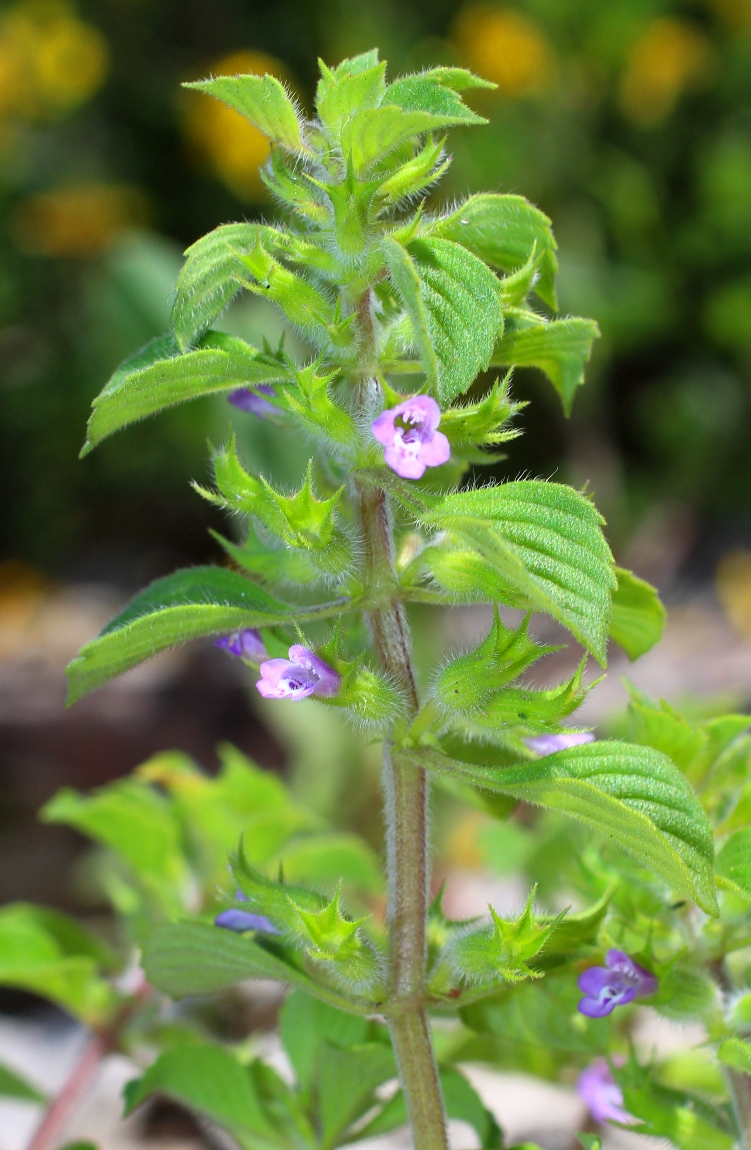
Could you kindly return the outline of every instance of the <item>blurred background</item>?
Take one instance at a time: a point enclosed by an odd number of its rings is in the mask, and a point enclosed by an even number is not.
[[[79,847],[69,831],[35,825],[37,807],[63,783],[87,788],[125,773],[157,749],[180,746],[210,770],[217,740],[228,738],[270,768],[289,766],[300,794],[341,825],[356,825],[377,843],[375,766],[359,791],[346,784],[347,766],[367,754],[350,731],[331,732],[326,765],[316,759],[303,713],[251,712],[244,672],[208,645],[164,656],[65,712],[63,666],[132,592],[176,566],[220,558],[207,528],[223,525],[188,484],[206,477],[206,439],[220,440],[231,417],[223,399],[188,404],[114,438],[82,462],[77,460],[90,403],[119,361],[168,326],[171,290],[186,246],[221,222],[274,214],[256,172],[267,150],[261,135],[232,110],[179,86],[208,72],[272,71],[312,110],[318,55],[330,63],[378,44],[393,74],[442,62],[465,64],[498,85],[496,92],[471,94],[490,127],[451,134],[454,162],[435,203],[480,190],[523,193],[551,215],[560,247],[560,309],[597,318],[603,331],[570,422],[542,375],[518,371],[516,397],[533,400],[499,476],[527,473],[588,485],[605,514],[616,556],[659,585],[673,609],[666,644],[637,667],[633,678],[655,695],[713,696],[743,707],[751,695],[751,0],[518,0],[514,4],[403,0],[8,0],[0,5],[0,491],[0,896],[77,904],[69,870]],[[284,480],[300,465],[274,429],[245,415],[236,417],[246,453]],[[277,333],[280,321],[246,299],[225,316],[224,326],[254,339]],[[442,643],[482,634],[484,619],[465,611],[446,626]],[[586,716],[595,723],[618,704],[617,659],[613,684]],[[329,769],[338,738],[345,764],[339,776]],[[469,831],[449,848],[465,861]]]

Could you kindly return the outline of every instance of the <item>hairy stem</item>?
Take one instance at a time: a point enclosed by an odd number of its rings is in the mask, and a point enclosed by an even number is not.
[[[387,739],[384,743],[383,777],[387,828],[389,897],[388,910],[390,948],[389,993],[386,1013],[408,1111],[416,1150],[446,1150],[448,1145],[443,1100],[429,1028],[425,999],[426,931],[429,879],[428,810],[428,782],[425,770],[412,765],[393,752]],[[371,633],[382,667],[402,689],[410,716],[418,710],[418,698],[412,665],[409,635],[404,607],[396,595],[393,536],[387,498],[382,490],[358,489],[358,497],[368,589],[376,604],[369,614]]]

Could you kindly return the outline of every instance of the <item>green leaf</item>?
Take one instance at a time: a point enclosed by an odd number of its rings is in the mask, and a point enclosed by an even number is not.
[[[713,1109],[691,1095],[661,1087],[653,1081],[651,1068],[639,1067],[633,1062],[622,1068],[614,1067],[614,1077],[623,1090],[625,1109],[644,1123],[636,1132],[668,1138],[680,1150],[731,1150],[735,1143],[733,1137],[726,1131],[719,1128],[712,1119],[723,1120]]]
[[[193,1041],[162,1053],[141,1078],[129,1082],[125,1089],[126,1114],[130,1113],[154,1093],[165,1094],[194,1112],[204,1115],[235,1135],[253,1136],[252,1146],[279,1146],[280,1140],[262,1110],[247,1070],[229,1050],[217,1045]]]
[[[656,704],[631,687],[631,698],[628,706],[629,736],[635,743],[652,747],[668,755],[679,768],[685,772],[705,748],[707,741],[707,734],[691,723],[664,700]]]
[[[482,124],[488,122],[466,106],[456,92],[457,72],[453,70],[447,74],[451,83],[447,84],[440,71],[436,71],[406,76],[389,85],[384,98],[387,103],[396,105],[408,112],[423,112],[435,118],[436,122],[432,127],[439,128],[462,124]],[[464,80],[472,75],[462,70]],[[462,84],[460,78],[459,82],[463,88],[470,85]]]
[[[181,894],[188,877],[188,866],[180,846],[180,828],[169,803],[146,784],[129,779],[110,784],[87,796],[68,788],[61,789],[43,808],[41,814],[43,821],[68,825],[116,852],[126,861],[149,892],[156,897],[167,913],[178,913],[182,908]]]
[[[367,1041],[369,1025],[365,1019],[339,1010],[299,990],[293,990],[286,998],[280,1013],[280,1037],[292,1064],[298,1083],[307,1092],[321,1068],[321,1049],[324,1043],[332,1047],[345,1048],[361,1045]]]
[[[86,455],[105,438],[126,426],[182,402],[242,387],[254,388],[261,384],[292,382],[291,372],[276,360],[261,354],[243,340],[219,333],[210,333],[208,346],[182,355],[176,354],[130,372],[124,371],[130,361],[121,366],[101,393],[95,398],[81,457]]]
[[[311,151],[301,137],[301,125],[294,105],[279,80],[268,74],[262,76],[247,74],[235,76],[221,76],[208,80],[185,83],[184,87],[208,94],[223,102],[242,114],[271,140],[296,153]]]
[[[340,1144],[342,1136],[349,1126],[371,1107],[376,1100],[374,1093],[378,1086],[397,1075],[396,1063],[390,1046],[379,1043],[368,1044],[343,1049],[327,1044],[322,1046],[318,1086],[320,1116],[322,1139],[322,1150],[328,1150]]]
[[[601,528],[603,520],[591,502],[568,486],[535,480],[523,480],[451,494],[419,516],[423,522],[447,532],[469,547],[481,561],[487,578],[483,591],[491,598],[525,609],[543,611],[559,621],[605,666],[612,589],[615,585],[611,556]],[[449,590],[472,590],[472,577],[478,573],[470,568],[468,581],[463,577]]]
[[[324,1002],[346,1012],[361,1015],[372,1013],[372,1003],[348,997],[315,981],[301,970],[283,960],[248,937],[199,922],[182,922],[160,925],[154,928],[146,940],[143,953],[143,967],[149,982],[173,998],[209,994],[248,978],[266,978],[299,987]]]
[[[532,888],[523,912],[515,919],[503,919],[490,905],[491,923],[463,933],[450,945],[449,960],[456,973],[471,982],[486,983],[501,980],[515,982],[543,976],[527,964],[540,953],[559,924],[561,916],[549,922],[534,917],[533,910],[536,888]]]
[[[584,1150],[602,1150],[602,1143],[601,1139],[598,1135],[587,1133],[577,1133],[577,1138]]]
[[[575,317],[543,323],[536,318],[534,325],[505,331],[496,344],[489,362],[496,366],[531,366],[539,368],[547,375],[561,398],[565,413],[569,414],[577,388],[584,383],[584,367],[590,356],[593,342],[599,335],[599,329],[594,321]]]
[[[738,831],[729,838],[718,853],[716,863],[716,873],[723,881],[722,886],[728,885],[747,902],[751,904],[751,829],[746,828]]]
[[[481,194],[472,196],[450,215],[436,221],[430,227],[430,234],[460,243],[485,262],[508,273],[512,273],[524,265],[534,250],[540,257],[538,276],[534,285],[535,293],[553,309],[557,309],[555,282],[558,266],[556,255],[557,244],[553,236],[550,219],[520,195]]]
[[[25,1101],[40,1102],[45,1101],[45,1095],[41,1093],[8,1067],[0,1063],[0,1097],[10,1097]]]
[[[432,770],[446,772],[466,782],[571,815],[607,835],[682,894],[689,897],[710,915],[718,915],[713,875],[714,847],[711,826],[687,780],[666,756],[650,748],[611,741],[602,741],[570,748],[517,767],[484,768],[452,759],[427,748],[405,749],[399,753]]]
[[[498,86],[493,82],[480,77],[465,68],[447,65],[438,65],[420,74],[424,79],[437,82],[443,86],[458,91],[472,89],[494,89]]]
[[[415,239],[406,247],[388,236],[382,246],[391,277],[409,315],[413,335],[429,385],[443,402],[449,402],[467,390],[479,372],[488,366],[496,337],[501,326],[500,285],[496,276],[478,259],[460,245],[444,239]]]
[[[0,908],[0,984],[32,992],[59,1005],[87,1024],[101,1025],[106,1022],[115,1003],[115,996],[108,983],[98,975],[98,961],[91,955],[89,947],[83,954],[72,952],[49,927],[48,912],[27,904],[17,903]]]
[[[662,1015],[680,1022],[695,1019],[699,1020],[706,1015],[707,1009],[716,1003],[717,993],[716,986],[703,972],[678,962],[660,976],[658,992],[650,998],[650,1005]]]
[[[322,76],[317,85],[316,107],[325,132],[332,143],[338,143],[343,122],[359,111],[376,107],[380,103],[386,87],[385,80],[386,62],[375,63],[370,67],[353,72],[339,67],[332,72],[321,62]]]
[[[665,609],[656,590],[652,585],[636,576],[631,571],[615,566],[617,585],[612,598],[612,612],[609,634],[625,651],[630,660],[634,661],[651,649],[661,638],[667,617]]]
[[[732,1038],[722,1041],[718,1048],[717,1055],[720,1062],[733,1069],[751,1077],[751,1045],[738,1038]]]
[[[332,889],[343,877],[345,883],[371,895],[381,894],[384,884],[379,858],[370,846],[356,834],[345,832],[331,832],[326,834],[298,838],[286,844],[277,857],[286,879],[291,882],[304,882],[316,889]]]
[[[479,1138],[482,1150],[499,1150],[503,1143],[501,1132],[492,1114],[486,1109],[477,1093],[459,1069],[450,1066],[440,1068],[439,1073],[446,1111],[448,1117],[466,1122],[474,1128]],[[385,1134],[408,1123],[408,1117],[403,1093],[400,1089],[386,1104],[380,1112],[361,1133],[361,1137],[368,1138]]]
[[[277,625],[295,618],[302,620],[326,613],[326,609],[296,609],[280,601],[238,573],[222,568],[208,566],[185,569],[158,580],[134,598],[124,610],[104,628],[98,637],[84,646],[68,668],[69,704],[161,651],[203,636],[222,635],[238,629]]]

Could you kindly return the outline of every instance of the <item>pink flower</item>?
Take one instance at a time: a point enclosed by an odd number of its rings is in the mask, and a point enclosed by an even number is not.
[[[256,687],[260,694],[267,698],[301,700],[311,695],[332,696],[338,692],[341,682],[341,676],[310,650],[300,645],[294,645],[289,648],[289,659],[275,658],[262,663],[260,667],[261,679],[257,681]]]
[[[595,735],[589,732],[573,732],[571,733],[545,734],[521,739],[530,750],[542,757],[575,746],[595,741]]]
[[[589,1111],[595,1122],[602,1124],[608,1121],[615,1121],[625,1125],[639,1122],[625,1110],[622,1091],[613,1078],[607,1061],[603,1058],[598,1058],[583,1071],[577,1082],[577,1092]]]
[[[450,457],[450,444],[445,435],[436,430],[441,420],[441,411],[436,401],[428,395],[417,395],[406,400],[395,407],[384,411],[371,423],[371,430],[375,438],[385,446],[384,458],[388,466],[403,478],[420,479],[427,468],[437,466],[447,462]]]
[[[231,654],[255,662],[259,662],[266,658],[267,653],[261,635],[257,629],[247,628],[222,637],[216,640],[214,645],[227,651]]]

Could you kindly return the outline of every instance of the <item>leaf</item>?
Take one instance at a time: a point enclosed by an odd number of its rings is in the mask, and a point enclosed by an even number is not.
[[[628,705],[629,737],[635,743],[652,747],[668,755],[679,768],[685,772],[705,748],[708,736],[663,700],[656,704],[631,687],[631,698]]]
[[[437,220],[430,227],[430,234],[460,243],[485,262],[506,272],[511,273],[522,267],[534,251],[541,257],[534,291],[543,301],[556,311],[555,277],[558,270],[556,254],[557,245],[553,235],[549,218],[520,195],[479,194],[469,197],[461,206],[448,216]]]
[[[602,1143],[601,1139],[598,1135],[587,1133],[577,1133],[577,1138],[584,1150],[602,1150]]]
[[[309,149],[302,139],[301,127],[295,107],[279,80],[268,74],[262,76],[247,74],[234,76],[221,76],[208,80],[185,83],[184,87],[211,95],[239,112],[271,140],[296,153],[309,153]]]
[[[180,846],[180,829],[168,802],[147,785],[131,779],[127,779],[110,784],[87,796],[68,788],[61,789],[42,809],[41,817],[45,822],[60,823],[70,826],[119,854],[133,870],[147,890],[156,897],[168,913],[178,913],[182,908],[181,892],[188,878],[188,866]]]
[[[322,76],[317,85],[316,107],[325,132],[332,143],[339,142],[342,123],[360,110],[374,108],[379,104],[385,91],[385,80],[386,62],[382,62],[354,72],[339,67],[333,71],[322,65]]]
[[[716,865],[716,872],[719,877],[724,880],[723,887],[727,883],[734,892],[742,897],[747,903],[751,903],[751,829],[746,828],[738,831],[730,837],[720,850],[717,856]]]
[[[610,638],[616,641],[625,651],[630,660],[634,661],[651,649],[661,638],[667,617],[665,609],[655,588],[626,569],[615,567],[617,586],[613,593],[611,621],[609,631]]]
[[[333,889],[341,879],[365,893],[376,895],[382,892],[384,884],[379,858],[370,846],[356,834],[345,832],[332,832],[325,834],[296,839],[286,844],[277,856],[286,880],[293,882],[304,882],[316,889]]]
[[[334,1047],[345,1048],[361,1045],[367,1041],[369,1025],[365,1019],[339,1010],[299,990],[293,990],[286,998],[280,1013],[280,1037],[292,1064],[298,1082],[305,1091],[309,1089],[321,1066],[321,1049],[324,1043]]]
[[[437,122],[432,127],[438,128],[461,124],[482,124],[487,122],[484,118],[479,116],[466,106],[457,94],[454,86],[458,78],[456,72],[450,78],[454,84],[446,84],[439,71],[434,71],[401,78],[389,85],[384,98],[387,103],[396,105],[408,112],[423,112],[435,117]],[[464,78],[471,74],[463,71]]]
[[[174,998],[209,994],[248,978],[265,978],[296,986],[334,1007],[355,1014],[365,1015],[373,1011],[372,1003],[349,998],[315,981],[306,974],[247,937],[203,923],[186,922],[159,925],[148,935],[143,952],[143,968],[149,981],[160,990]]]
[[[577,388],[584,383],[584,367],[590,357],[593,341],[600,336],[595,321],[574,317],[545,323],[537,322],[532,326],[506,331],[496,343],[489,362],[495,366],[531,366],[539,368],[547,375],[561,398],[565,413],[569,414]]]
[[[486,1109],[474,1088],[459,1069],[451,1066],[440,1068],[439,1073],[446,1111],[448,1117],[466,1122],[474,1128],[479,1138],[482,1150],[499,1150],[502,1145],[501,1132],[492,1114]],[[407,1111],[403,1093],[401,1088],[386,1104],[380,1112],[361,1133],[361,1137],[368,1138],[385,1134],[408,1123]]]
[[[219,226],[186,249],[186,259],[177,281],[172,317],[175,334],[180,349],[184,351],[205,331],[224,310],[241,289],[240,283],[234,278],[239,266],[238,253],[246,254],[254,250],[260,238],[268,250],[273,251],[286,246],[287,239],[284,234],[264,225],[248,223],[234,223]]]
[[[41,1102],[45,1101],[45,1095],[41,1093],[7,1066],[0,1064],[0,1097],[9,1097],[32,1102]]]
[[[81,457],[86,455],[105,438],[126,426],[182,402],[240,387],[255,387],[261,384],[290,382],[293,378],[289,370],[277,361],[260,353],[243,340],[218,333],[209,333],[210,345],[183,355],[177,354],[128,373],[121,366],[94,402]]]
[[[448,532],[470,546],[481,559],[495,584],[489,597],[526,609],[544,611],[567,628],[605,666],[611,595],[615,585],[610,552],[601,529],[602,519],[592,503],[568,486],[535,480],[523,480],[451,494],[419,516],[423,522]]]
[[[500,285],[496,276],[478,259],[459,245],[443,239],[416,239],[406,247],[388,236],[383,242],[383,250],[392,280],[408,312],[415,341],[429,385],[443,402],[449,402],[468,389],[479,371],[488,366],[497,334],[501,326]]]
[[[751,1076],[751,1045],[738,1038],[730,1038],[721,1042],[718,1048],[717,1055],[720,1062],[734,1070],[738,1071],[745,1075]]]
[[[134,598],[128,606],[104,628],[98,637],[84,646],[67,669],[69,686],[68,703],[72,703],[91,691],[163,650],[199,637],[224,634],[243,628],[278,625],[295,617],[301,620],[316,615],[316,610],[298,610],[280,601],[240,574],[223,568],[207,566],[184,569],[156,581]]]
[[[666,756],[652,749],[613,741],[600,741],[560,751],[528,764],[505,768],[484,768],[452,759],[425,747],[401,750],[400,754],[429,769],[446,772],[466,782],[571,815],[607,835],[662,878],[677,891],[689,897],[712,916],[718,913],[713,876],[714,845],[711,828],[696,796],[682,774]]]
[[[253,1146],[280,1146],[280,1141],[262,1110],[247,1070],[229,1050],[218,1045],[193,1041],[175,1047],[161,1054],[140,1079],[130,1081],[125,1088],[126,1115],[130,1113],[154,1093],[164,1094],[187,1107],[190,1111],[200,1113],[236,1135],[253,1135]]]
[[[346,1129],[373,1105],[375,1088],[398,1074],[391,1045],[375,1043],[341,1049],[325,1043],[321,1049],[318,1088],[322,1141],[322,1150],[329,1150],[339,1144]]]

